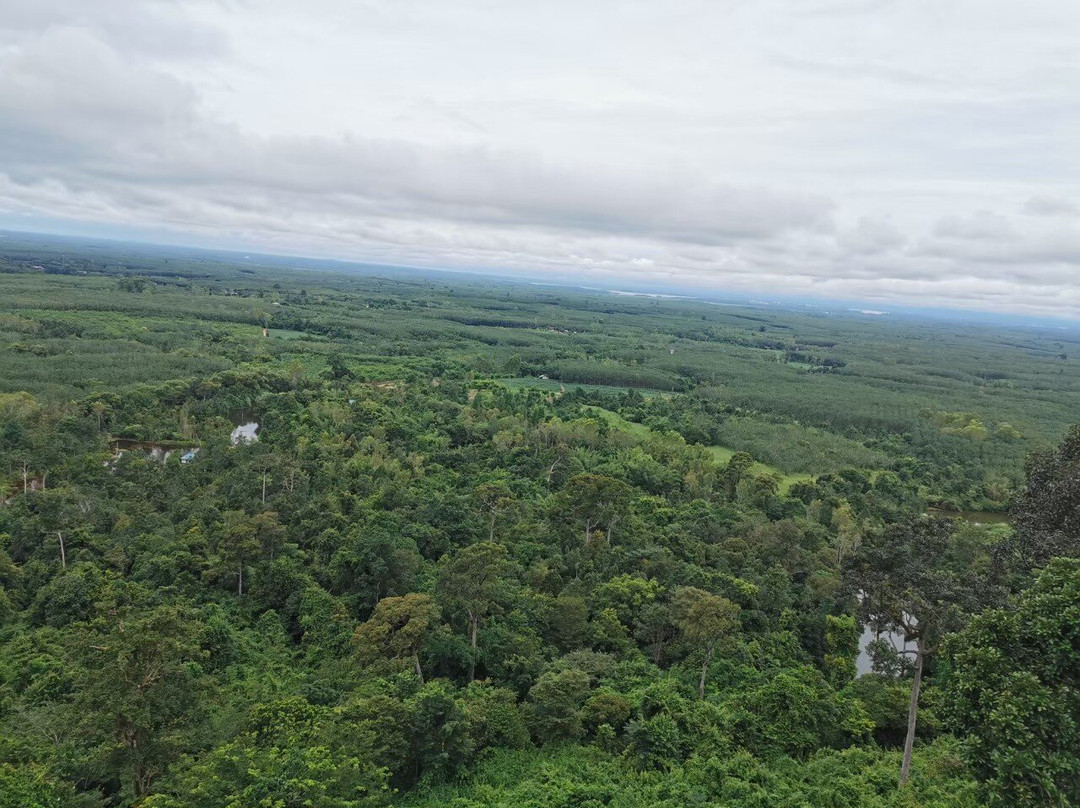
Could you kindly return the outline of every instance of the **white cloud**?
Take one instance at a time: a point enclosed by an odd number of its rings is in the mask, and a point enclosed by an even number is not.
[[[692,285],[1074,314],[1080,247],[1075,230],[1080,170],[1074,158],[1080,119],[1074,96],[1080,73],[1080,8],[1066,0],[964,0],[944,6],[891,2],[616,2],[495,5],[477,0],[445,4],[422,0],[323,0],[301,5],[280,0],[99,0],[0,1],[0,222],[17,223],[25,216],[170,231],[190,240],[401,263],[648,279]]]

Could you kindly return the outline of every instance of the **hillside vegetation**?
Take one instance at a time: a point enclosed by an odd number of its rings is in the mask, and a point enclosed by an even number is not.
[[[329,272],[211,254],[9,238],[0,261],[0,807],[289,808],[564,806],[944,807],[1071,805],[1080,797],[1075,708],[1080,590],[1074,495],[1080,432],[1066,432],[1080,400],[1073,333],[856,319],[381,270]],[[1002,510],[1014,503],[1017,528],[927,517],[927,507]],[[910,654],[862,638],[863,629],[907,634]],[[257,441],[238,439],[236,425],[257,422]],[[860,652],[874,657],[875,672],[857,676]]]

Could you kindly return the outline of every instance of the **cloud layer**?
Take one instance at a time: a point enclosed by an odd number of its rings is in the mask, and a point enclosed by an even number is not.
[[[560,273],[609,282],[623,278],[740,291],[755,290],[1077,316],[1080,312],[1080,168],[1075,144],[1080,141],[1080,7],[1068,1],[959,0],[953,3],[766,0],[512,4],[418,0],[319,0],[301,5],[278,0],[96,0],[0,0],[0,225],[46,220],[170,234],[177,240],[430,266]]]

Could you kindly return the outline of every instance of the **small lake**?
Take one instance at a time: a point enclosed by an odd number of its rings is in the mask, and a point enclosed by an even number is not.
[[[929,506],[926,513],[937,518],[949,518],[956,519],[979,525],[1010,524],[1010,519],[1008,514],[1004,512],[976,511],[953,511]]]

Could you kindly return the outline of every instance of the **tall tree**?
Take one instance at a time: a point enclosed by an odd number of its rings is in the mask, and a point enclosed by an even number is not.
[[[93,502],[91,498],[69,487],[62,487],[36,493],[35,505],[38,513],[38,522],[45,541],[50,543],[55,539],[57,546],[58,558],[63,568],[67,568],[68,552],[72,535],[78,532],[93,510]]]
[[[880,631],[900,632],[907,643],[914,643],[913,677],[900,782],[902,786],[909,780],[921,685],[926,659],[937,650],[944,635],[962,625],[966,617],[994,599],[997,590],[989,578],[978,571],[987,567],[983,549],[968,542],[953,541],[953,520],[920,517],[865,536],[860,547],[848,557],[845,572],[848,584],[857,595],[863,619]]]
[[[606,541],[610,543],[613,530],[620,520],[629,501],[633,489],[622,481],[608,476],[596,474],[580,474],[570,478],[566,489],[571,511],[575,517],[583,523],[585,546],[591,543],[594,531],[602,528],[605,532]]]
[[[703,650],[703,659],[698,688],[698,698],[704,698],[706,678],[717,645],[734,630],[738,621],[739,607],[728,599],[693,587],[683,587],[675,591],[672,606],[678,627],[684,638]]]
[[[721,473],[725,494],[730,501],[734,499],[740,482],[754,464],[754,459],[749,453],[740,451],[733,454],[725,465]]]
[[[235,576],[237,584],[237,594],[242,596],[244,591],[244,571],[246,566],[260,556],[262,549],[262,543],[256,523],[242,511],[228,511],[224,513],[222,523],[218,525],[216,533],[214,565],[222,575]]]
[[[475,492],[474,497],[478,507],[489,519],[489,531],[488,542],[494,542],[497,515],[513,503],[513,493],[505,483],[499,482],[490,482],[479,485]]]
[[[136,803],[149,794],[152,785],[183,747],[185,738],[197,727],[197,664],[204,656],[198,644],[195,624],[183,607],[124,608],[105,603],[98,607],[102,615],[76,638],[74,648],[77,656],[76,693],[72,706],[76,722],[97,744],[106,777],[115,772],[127,773],[131,797]]]
[[[509,580],[516,568],[503,544],[481,542],[463,548],[441,560],[436,592],[437,601],[450,613],[463,613],[467,619],[469,643],[471,650],[468,675],[469,682],[474,681],[480,627],[490,614],[499,613],[508,594]]]

